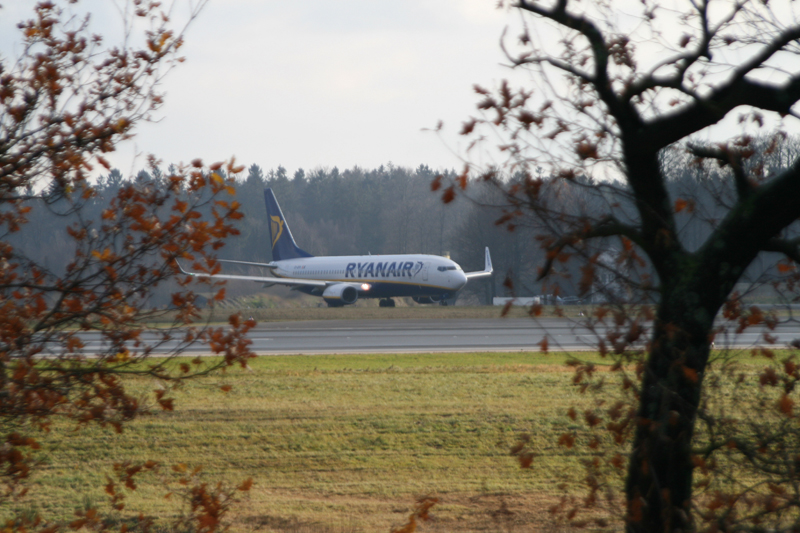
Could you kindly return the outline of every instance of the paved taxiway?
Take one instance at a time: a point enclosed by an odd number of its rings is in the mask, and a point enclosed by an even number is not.
[[[445,319],[441,320],[343,320],[273,323],[262,324],[251,336],[256,353],[310,353],[413,352],[483,351],[494,350],[536,350],[543,337],[543,329],[530,319]],[[548,329],[551,335],[574,344],[574,338],[565,322],[560,321]]]
[[[596,335],[585,329],[578,327],[574,321],[556,318],[532,319],[499,319],[390,320],[337,320],[261,323],[250,334],[253,350],[260,355],[281,354],[430,352],[488,351],[538,351],[540,343],[546,334],[550,350],[592,350],[596,344]],[[754,329],[734,337],[717,339],[718,347],[724,344],[747,347],[763,341],[762,332]],[[781,347],[800,337],[800,323],[783,324],[772,334],[777,338],[776,347]],[[81,334],[89,352],[98,351],[101,347],[96,334]],[[186,353],[203,355],[209,352],[203,345],[193,345]],[[168,342],[155,353],[165,353],[175,346]]]
[[[299,353],[422,352],[496,351],[539,351],[542,339],[547,335],[549,350],[595,350],[597,335],[570,320],[553,318],[535,320],[523,318],[519,319],[381,320],[351,321],[347,320],[271,323],[261,325],[251,335],[254,350],[260,354]],[[762,332],[755,329],[728,339],[718,338],[718,344],[728,343],[737,346],[750,346],[763,341]],[[772,333],[777,339],[776,346],[782,346],[800,337],[800,324],[795,323],[780,327]]]

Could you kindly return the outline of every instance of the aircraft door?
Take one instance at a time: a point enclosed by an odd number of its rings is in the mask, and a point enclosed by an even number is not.
[[[428,271],[430,263],[431,262],[426,262],[423,264],[422,273],[422,277],[423,281],[428,281]]]

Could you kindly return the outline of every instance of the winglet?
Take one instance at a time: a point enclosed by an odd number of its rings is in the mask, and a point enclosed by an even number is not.
[[[472,279],[476,279],[490,277],[493,273],[493,269],[490,256],[489,247],[485,247],[485,269],[482,271],[464,273],[468,280]]]
[[[182,273],[189,276],[197,276],[197,274],[192,272],[189,272],[184,269],[183,268],[179,261],[176,259],[175,261],[179,268]]]

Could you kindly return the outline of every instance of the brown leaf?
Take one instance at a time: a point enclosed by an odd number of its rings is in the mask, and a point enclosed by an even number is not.
[[[600,417],[597,416],[594,412],[587,410],[584,414],[584,418],[587,424],[591,427],[598,425],[601,421]]]
[[[522,454],[518,457],[520,464],[521,468],[526,469],[531,467],[534,459],[534,454],[530,452]]]
[[[473,118],[468,121],[464,123],[463,123],[460,135],[469,135],[474,129],[477,123],[476,119]]]
[[[790,416],[792,415],[794,402],[787,394],[784,394],[779,401],[779,407],[780,411],[786,415]]]
[[[597,145],[587,141],[583,141],[578,144],[576,148],[576,152],[578,156],[581,160],[592,159],[600,159],[597,149]]]
[[[453,186],[449,186],[442,194],[442,202],[446,204],[450,203],[451,202],[455,199],[455,191]]]

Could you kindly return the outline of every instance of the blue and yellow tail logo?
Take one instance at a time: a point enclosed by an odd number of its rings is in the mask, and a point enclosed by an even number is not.
[[[271,234],[273,235],[272,248],[274,248],[279,239],[282,234],[284,226],[284,222],[280,216],[271,216]]]
[[[274,261],[286,260],[304,257],[312,257],[312,255],[296,246],[288,223],[284,217],[272,190],[268,187],[264,193],[266,209],[267,213],[270,232],[271,242],[272,257]]]

